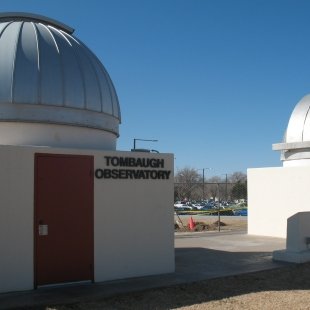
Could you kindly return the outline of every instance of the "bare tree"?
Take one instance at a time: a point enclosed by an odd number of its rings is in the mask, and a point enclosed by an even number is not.
[[[176,195],[179,200],[187,199],[188,200],[194,199],[198,199],[199,197],[199,189],[200,177],[197,171],[198,170],[196,170],[192,168],[186,167],[183,169],[178,171],[175,176],[175,182],[176,186],[175,197]]]
[[[229,195],[230,199],[239,199],[241,198],[246,199],[247,193],[247,175],[242,172],[235,172],[229,176],[229,181],[231,184]]]
[[[216,197],[219,198],[219,184],[223,182],[223,180],[218,176],[214,176],[210,178],[209,178],[207,182],[208,184],[208,190],[209,196],[213,198],[215,201]]]
[[[233,199],[247,199],[247,182],[242,182],[238,181],[234,186],[232,189],[232,195]]]
[[[244,183],[247,179],[247,175],[245,173],[238,171],[240,172],[234,172],[234,173],[230,175],[228,179],[230,183],[235,183],[239,182]]]
[[[242,193],[242,196],[246,196],[244,190],[242,192],[241,188],[245,188],[246,189],[247,174],[240,172],[234,172],[233,174],[222,177],[218,176],[214,176],[205,181],[204,184],[201,176],[196,169],[187,167],[178,171],[175,176],[175,200],[200,200],[203,196],[203,185],[205,185],[205,193],[207,197],[211,197],[216,200],[227,200],[236,199],[236,190]],[[238,183],[242,184],[243,186],[234,187]]]

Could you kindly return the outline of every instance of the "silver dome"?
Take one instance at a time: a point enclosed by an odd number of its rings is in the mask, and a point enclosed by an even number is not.
[[[282,151],[281,160],[285,161],[294,160],[302,160],[304,161],[310,159],[310,113],[309,115],[310,107],[310,95],[306,95],[301,99],[295,107],[291,115],[282,143],[273,144],[273,150]]]
[[[80,41],[72,35],[73,29],[59,22],[42,16],[25,13],[6,13],[0,15],[0,122],[24,122],[58,124],[93,128],[110,132],[118,136],[118,128],[120,121],[120,109],[115,89],[107,72],[96,56]]]

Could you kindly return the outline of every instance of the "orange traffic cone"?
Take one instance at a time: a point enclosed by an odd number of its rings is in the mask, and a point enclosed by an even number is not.
[[[193,230],[195,227],[195,222],[194,222],[192,217],[190,217],[189,226],[190,230]]]

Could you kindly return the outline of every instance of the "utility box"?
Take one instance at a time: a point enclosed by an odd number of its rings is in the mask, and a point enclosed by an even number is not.
[[[297,263],[302,263],[310,261],[310,212],[300,212],[290,217],[287,221],[287,229],[286,250],[273,251],[273,260],[292,262]]]

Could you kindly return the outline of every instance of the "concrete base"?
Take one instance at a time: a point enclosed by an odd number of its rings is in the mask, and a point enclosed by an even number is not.
[[[276,261],[280,261],[296,263],[305,263],[310,261],[310,250],[306,251],[298,252],[294,252],[286,250],[278,250],[273,252],[273,260]]]

